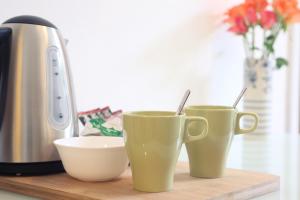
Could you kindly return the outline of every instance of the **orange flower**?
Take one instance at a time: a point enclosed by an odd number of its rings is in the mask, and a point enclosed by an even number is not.
[[[267,0],[245,0],[245,5],[246,3],[247,7],[251,7],[253,8],[258,12],[263,12],[261,11],[265,10],[268,5],[268,4]]]
[[[291,23],[300,22],[300,10],[297,6],[297,0],[274,0],[273,3],[273,7],[276,12],[282,16],[284,20],[288,23]]]
[[[272,11],[268,11],[266,10],[261,13],[261,26],[265,29],[271,29],[274,24],[276,24],[277,20],[276,14]]]
[[[238,21],[239,23],[243,20],[246,26],[247,25],[252,25],[258,22],[257,14],[255,8],[244,3],[245,4],[240,4],[231,8],[226,14],[227,14],[227,19],[225,19],[225,22],[230,23],[228,24],[235,25]]]
[[[240,4],[238,5],[233,7],[227,11],[226,16],[227,14],[227,19],[225,19],[225,22],[227,22],[231,24],[234,24],[235,22],[235,18],[237,17],[241,17],[245,16],[246,13],[245,4]]]

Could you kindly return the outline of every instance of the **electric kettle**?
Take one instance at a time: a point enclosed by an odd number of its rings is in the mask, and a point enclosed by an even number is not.
[[[53,141],[57,139],[78,136],[78,128],[77,115],[73,90],[72,85],[72,80],[65,45],[65,41],[61,35],[57,27],[50,22],[41,18],[33,16],[18,16],[5,21],[0,27],[0,174],[9,174],[24,175],[53,173],[63,171],[63,167]]]

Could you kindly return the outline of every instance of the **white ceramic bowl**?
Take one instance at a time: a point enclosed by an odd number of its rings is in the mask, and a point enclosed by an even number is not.
[[[123,138],[117,137],[95,136],[89,136],[85,137],[77,137],[62,139],[55,140],[54,143],[57,148],[63,164],[66,171],[69,175],[77,179],[85,181],[105,181],[113,179],[121,175],[124,171],[128,165],[128,158],[126,152],[124,143]]]

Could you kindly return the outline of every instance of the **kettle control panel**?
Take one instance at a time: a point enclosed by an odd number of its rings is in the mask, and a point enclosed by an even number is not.
[[[54,127],[54,128],[58,129],[62,129],[66,127],[69,123],[70,119],[70,113],[68,99],[68,90],[65,78],[66,74],[63,59],[58,48],[54,46],[49,47],[47,52],[48,64],[48,74],[49,108],[49,117],[50,121]]]

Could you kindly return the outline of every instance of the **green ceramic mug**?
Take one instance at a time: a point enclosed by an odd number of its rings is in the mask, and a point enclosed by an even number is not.
[[[184,114],[179,116],[174,114],[176,112],[154,111],[142,111],[140,112],[135,112],[125,113],[123,116],[123,131],[127,153],[130,161],[133,180],[133,187],[137,190],[147,192],[159,192],[171,190],[173,185],[174,172],[183,141],[187,143],[200,140],[207,135],[208,125],[207,120],[202,117],[186,117]],[[189,128],[192,123],[204,124],[203,129],[193,136],[189,134]]]
[[[243,112],[239,112],[232,107],[220,106],[189,106],[185,108],[185,112],[187,116],[201,116],[207,119],[209,124],[209,129],[207,137],[200,141],[194,141],[186,144],[186,148],[188,153],[190,169],[190,175],[194,177],[209,178],[217,178],[223,176],[226,163],[227,157],[231,144],[234,135],[248,133],[253,131],[257,128],[258,118],[255,113]],[[254,118],[254,123],[252,127],[248,129],[244,129],[240,128],[240,120],[242,116],[249,116]],[[202,127],[197,124],[193,124],[190,127],[190,134],[193,135]]]

